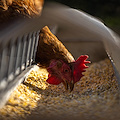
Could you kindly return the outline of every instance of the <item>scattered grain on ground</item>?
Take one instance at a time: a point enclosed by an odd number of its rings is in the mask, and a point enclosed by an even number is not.
[[[30,73],[24,82],[20,84],[12,94],[6,105],[0,110],[0,120],[30,120],[35,119],[33,120],[38,120],[41,118],[42,120],[46,120],[51,118],[56,120],[67,119],[79,119],[77,120],[83,119],[81,120],[88,119],[86,120],[93,119],[112,120],[116,119],[116,120],[120,119],[119,110],[120,112],[119,99],[118,87],[117,83],[112,66],[109,60],[105,59],[106,60],[100,61],[101,62],[91,64],[84,74],[84,77],[82,77],[81,81],[75,84],[75,86],[74,90],[70,93],[66,91],[65,90],[64,86],[61,84],[57,86],[51,85],[49,85],[46,81],[48,74],[46,70],[38,68],[38,67]]]

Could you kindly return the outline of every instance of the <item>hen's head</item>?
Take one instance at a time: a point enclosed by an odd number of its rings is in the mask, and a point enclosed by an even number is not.
[[[81,55],[76,61],[69,64],[68,64],[61,60],[52,60],[50,63],[49,68],[48,66],[47,70],[49,73],[47,81],[50,84],[57,85],[61,83],[62,82],[65,86],[66,90],[68,90],[69,85],[70,87],[70,91],[72,91],[74,87],[74,84],[79,81],[82,76],[85,76],[81,73],[86,71],[84,69],[89,67],[84,64],[89,63],[90,63],[90,61],[86,61],[86,59],[89,57],[86,55]]]

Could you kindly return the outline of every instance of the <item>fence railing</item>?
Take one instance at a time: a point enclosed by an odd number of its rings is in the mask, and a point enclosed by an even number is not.
[[[24,79],[25,75],[30,69],[31,67],[34,63],[35,59],[35,55],[37,47],[39,37],[39,33],[42,26],[39,24],[31,24],[32,20],[20,20],[15,23],[11,24],[2,30],[0,32],[0,107],[2,107],[10,94],[19,83]],[[36,26],[38,27],[35,27]]]
[[[0,52],[0,74],[1,72],[0,78],[0,82],[5,81],[3,80],[7,81],[11,81],[12,80],[24,70],[28,67],[31,66],[31,65],[35,58],[35,53],[37,45],[37,43],[39,36],[39,31],[31,33],[30,33],[27,35],[20,36],[14,40],[10,39],[4,48]],[[0,87],[1,89],[1,85]]]

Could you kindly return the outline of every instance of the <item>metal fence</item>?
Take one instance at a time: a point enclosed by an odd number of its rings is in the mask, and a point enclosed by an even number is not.
[[[35,55],[37,47],[38,40],[39,38],[39,34],[41,27],[38,23],[38,28],[28,20],[20,20],[8,26],[2,30],[0,32],[0,107],[2,107],[5,103],[11,93],[18,84],[23,81],[26,74],[33,66],[35,59]],[[31,29],[28,28],[32,27],[31,28]],[[37,26],[37,23],[36,24]]]
[[[32,64],[35,58],[35,53],[37,45],[37,43],[39,36],[39,31],[37,32],[30,33],[27,35],[19,36],[17,39],[13,40],[14,38],[9,40],[5,47],[0,52],[0,71],[1,75],[0,76],[1,84],[2,86],[2,81],[4,81],[8,82],[12,80],[28,67]],[[1,85],[0,87],[1,89]]]

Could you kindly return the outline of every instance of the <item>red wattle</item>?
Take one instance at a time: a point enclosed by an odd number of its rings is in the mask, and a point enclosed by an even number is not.
[[[46,81],[50,84],[57,85],[61,83],[63,81],[60,81],[57,77],[53,76],[52,77],[49,73],[48,78]]]

